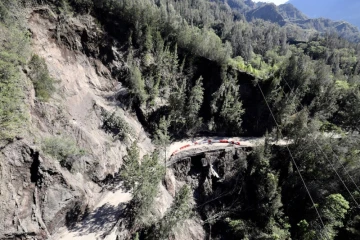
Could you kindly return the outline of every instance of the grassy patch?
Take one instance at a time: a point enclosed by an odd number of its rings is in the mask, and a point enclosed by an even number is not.
[[[60,137],[52,137],[44,139],[44,140],[42,144],[42,150],[47,154],[59,160],[62,165],[69,157],[76,156],[81,156],[85,154],[85,150],[79,148],[74,140],[68,138]]]
[[[10,140],[21,133],[24,128],[26,128],[27,124],[25,97],[25,82],[20,73],[19,68],[24,65],[25,60],[28,56],[29,42],[29,34],[20,25],[20,19],[16,22],[11,21],[13,18],[12,14],[8,11],[9,6],[16,5],[16,2],[6,1],[2,1],[0,4],[0,81],[0,139],[5,139]]]

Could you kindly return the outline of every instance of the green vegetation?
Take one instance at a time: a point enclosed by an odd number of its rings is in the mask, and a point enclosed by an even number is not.
[[[44,59],[41,58],[37,55],[33,55],[29,63],[28,63],[30,70],[29,76],[33,82],[35,90],[36,97],[43,101],[48,101],[49,99],[55,91],[55,85],[54,87],[55,82],[53,78],[51,77],[50,77],[48,69]]]
[[[202,203],[200,197],[196,203],[206,205],[195,209],[202,219],[208,234],[214,239],[359,239],[360,213],[352,197],[360,203],[360,197],[356,187],[346,173],[350,174],[358,186],[360,177],[359,151],[360,145],[360,45],[349,42],[334,34],[311,34],[301,29],[260,20],[246,21],[246,12],[252,8],[251,2],[242,0],[215,1],[203,0],[93,0],[68,0],[71,7],[80,13],[91,12],[119,47],[121,67],[114,74],[128,90],[128,95],[120,100],[134,110],[162,150],[168,145],[170,139],[183,138],[204,133],[231,135],[262,136],[269,132],[271,137],[280,137],[280,130],[284,136],[295,141],[290,146],[291,157],[285,148],[266,146],[249,152],[245,160],[237,153],[237,158],[222,169],[226,174],[222,180],[211,179],[212,186],[221,186],[220,192],[226,194],[218,199],[217,192],[209,193],[203,189],[195,191],[217,201]],[[133,191],[134,197],[129,206],[129,232],[139,239],[152,238],[167,238],[178,220],[188,217],[187,191],[183,189],[164,218],[159,220],[150,218],[152,206],[165,169],[158,162],[157,152],[140,160],[138,149],[133,145],[129,150],[121,174],[126,186]],[[123,140],[131,131],[122,119],[113,114],[105,113],[103,128]],[[320,222],[299,174],[300,172],[324,221],[324,227]],[[8,57],[1,57],[2,61],[11,65],[1,68],[4,72],[21,64]],[[341,139],[322,138],[321,132],[342,132]],[[334,169],[342,176],[344,183],[351,189],[349,194],[335,173]],[[101,57],[105,62],[115,56],[104,53]],[[298,170],[290,161],[292,156],[298,164]],[[6,108],[11,98],[6,95],[7,102],[0,109]],[[279,128],[274,124],[273,116],[279,124]],[[12,114],[16,108],[12,107],[8,112]],[[7,84],[15,89],[18,84]],[[6,52],[7,56],[19,55]]]
[[[210,109],[220,117],[215,120],[218,129],[225,128],[230,128],[236,134],[240,134],[241,130],[242,120],[242,116],[244,112],[242,105],[239,94],[239,87],[237,83],[237,74],[234,70],[230,73],[226,73],[223,69],[222,76],[222,80],[223,82],[218,91],[213,94],[213,101],[211,104],[212,109]]]
[[[130,68],[130,72],[128,82],[130,90],[130,94],[131,94],[135,103],[141,104],[145,102],[146,101],[148,97],[146,92],[145,91],[145,83],[143,78],[142,77],[140,70],[137,66],[131,66]]]
[[[21,79],[20,75],[17,68],[13,63],[9,62],[2,58],[0,61],[0,139],[11,138],[15,136],[23,126],[25,121],[24,110],[24,104],[22,103],[24,96]],[[6,52],[0,52],[3,56],[7,54]]]
[[[111,26],[116,22],[122,22],[128,27],[123,34],[128,36],[126,44],[128,47],[126,64],[127,70],[123,75],[124,84],[129,88],[128,104],[134,108],[156,106],[159,101],[170,102],[170,129],[176,130],[178,135],[186,134],[192,135],[202,128],[208,119],[204,119],[198,116],[203,109],[203,79],[199,80],[200,75],[195,73],[191,64],[186,59],[187,54],[198,56],[221,65],[227,66],[233,51],[230,41],[224,41],[217,35],[215,30],[208,27],[199,27],[186,21],[176,8],[167,8],[165,2],[159,1],[154,2],[150,1],[127,1],[107,1],[93,2],[93,10],[105,17],[99,19],[101,24]],[[231,111],[239,110],[239,94],[235,97],[226,99],[227,104],[237,106]],[[71,1],[74,7],[79,7],[79,1]],[[218,127],[227,130],[229,122]],[[240,120],[233,117],[233,121],[238,121],[237,125],[241,125]],[[177,49],[181,49],[181,55]],[[175,7],[176,2],[172,2]]]
[[[321,211],[322,215],[326,221],[326,223],[324,231],[326,235],[333,239],[337,236],[338,232],[338,228],[340,228],[344,226],[343,221],[350,207],[349,206],[349,202],[346,200],[344,198],[341,194],[332,194],[327,197],[325,201],[324,206],[322,206]],[[327,239],[324,235],[323,239]]]
[[[190,201],[191,192],[189,187],[185,184],[179,191],[176,195],[173,203],[162,219],[158,222],[150,229],[146,239],[157,240],[155,239],[164,240],[169,239],[172,232],[177,226],[181,225],[183,221],[190,218],[192,210],[191,208]]]
[[[260,148],[253,151],[247,160],[250,164],[251,172],[250,176],[243,175],[243,178],[247,178],[245,186],[236,186],[239,188],[244,187],[248,193],[241,196],[234,196],[234,201],[239,200],[240,202],[249,201],[249,206],[256,207],[256,211],[248,210],[243,213],[247,217],[242,219],[238,219],[235,217],[241,215],[241,206],[238,206],[231,218],[224,219],[229,226],[231,233],[229,236],[233,235],[240,239],[248,239],[254,236],[261,236],[265,239],[288,239],[290,236],[288,220],[283,217],[284,213],[282,207],[282,201],[280,191],[279,174],[272,169],[271,168],[270,163],[271,155],[270,150],[267,146],[264,148]],[[238,168],[238,174],[243,174],[244,169]]]
[[[187,123],[195,129],[201,124],[202,120],[199,114],[201,108],[202,102],[203,104],[204,93],[203,82],[202,84],[203,79],[201,76],[195,83],[194,87],[191,90],[189,94],[186,114],[187,112]]]
[[[128,226],[135,239],[144,234],[146,239],[167,239],[175,228],[185,220],[190,218],[191,212],[190,198],[191,194],[190,188],[186,185],[179,190],[175,198],[173,203],[162,219],[155,219],[151,214],[153,207],[154,200],[158,193],[158,187],[164,175],[164,167],[159,164],[158,153],[154,152],[151,156],[147,155],[140,161],[139,151],[135,141],[128,149],[128,154],[124,160],[124,166],[120,174],[126,188],[131,189],[133,196],[127,213],[130,221]]]
[[[44,139],[42,143],[42,150],[46,153],[60,161],[61,165],[62,163],[62,166],[69,157],[80,156],[85,154],[84,150],[79,148],[74,140],[73,140],[69,138],[63,137],[58,136],[60,137],[52,137]]]
[[[169,129],[170,123],[165,117],[162,117],[155,131],[154,140],[154,142],[161,150],[166,152],[166,149],[171,142],[170,141]],[[171,154],[169,153],[167,153],[167,154]]]
[[[122,141],[126,140],[135,133],[133,131],[131,128],[128,124],[121,116],[117,115],[115,110],[113,113],[110,113],[105,110],[102,111],[103,123],[102,128],[107,132],[112,134],[116,140],[117,139],[118,139]]]
[[[12,139],[22,131],[27,126],[26,109],[24,88],[25,90],[25,81],[21,75],[19,69],[23,66],[28,55],[29,38],[28,35],[18,22],[13,21],[13,15],[9,10],[16,7],[16,3],[9,1],[4,1],[0,3],[0,87],[0,139]]]
[[[140,161],[139,151],[135,141],[128,150],[128,154],[124,160],[124,166],[121,172],[121,178],[123,179],[125,187],[132,191],[133,197],[129,205],[128,216],[130,220],[129,227],[131,231],[129,232],[135,232],[139,231],[143,228],[151,225],[154,220],[150,216],[154,199],[158,192],[158,186],[164,175],[164,168],[159,164],[158,153],[154,152],[151,156],[147,155]]]

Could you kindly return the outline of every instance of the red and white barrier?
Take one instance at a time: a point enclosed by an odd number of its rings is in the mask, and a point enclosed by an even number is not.
[[[171,155],[172,156],[173,156],[182,150],[183,150],[192,146],[197,145],[209,144],[218,143],[231,144],[240,146],[241,145],[239,141],[220,140],[207,139],[209,140],[196,141],[185,145],[174,151]]]

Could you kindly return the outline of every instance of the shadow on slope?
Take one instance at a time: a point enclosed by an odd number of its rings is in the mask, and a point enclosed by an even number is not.
[[[100,233],[105,234],[112,230],[115,225],[123,213],[125,208],[126,204],[121,204],[114,206],[109,204],[105,204],[100,207],[96,209],[85,217],[82,221],[74,224],[67,224],[69,231],[77,234],[74,236],[82,236],[95,233],[100,234]],[[67,215],[67,220],[71,218],[70,214]]]

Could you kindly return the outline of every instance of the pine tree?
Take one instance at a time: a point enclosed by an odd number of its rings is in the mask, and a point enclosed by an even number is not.
[[[140,70],[139,67],[132,65],[134,66],[130,66],[130,72],[128,81],[130,90],[130,92],[132,95],[134,99],[138,104],[142,104],[143,103],[147,100],[148,96],[145,90],[145,83]]]
[[[187,121],[189,126],[198,126],[202,121],[203,120],[199,117],[199,113],[202,103],[203,103],[204,93],[203,82],[202,84],[203,79],[201,76],[196,82],[194,87],[191,90],[188,98],[187,111]]]
[[[176,128],[176,132],[181,132],[186,122],[185,108],[186,98],[186,83],[185,79],[180,79],[179,82],[179,86],[174,86],[173,92],[171,94],[169,98],[169,105],[171,109],[170,116],[170,120],[172,124],[172,127]]]
[[[164,174],[164,168],[159,163],[158,152],[155,152],[150,155],[145,155],[140,164],[139,150],[135,141],[128,150],[128,154],[125,158],[124,164],[120,174],[126,188],[132,191],[133,198],[129,204],[129,208],[127,213],[130,220],[129,225],[130,232],[135,232],[144,227],[152,224],[153,220],[149,215],[152,209],[154,200],[158,192],[158,186]]]
[[[164,117],[161,118],[156,130],[155,131],[154,141],[156,145],[158,145],[162,150],[166,151],[167,146],[170,144],[170,137],[168,129],[169,129],[170,125],[170,121]]]
[[[212,112],[215,116],[217,115],[220,117],[218,121],[218,127],[227,129],[233,133],[240,133],[241,131],[242,118],[241,117],[245,110],[242,107],[242,102],[240,101],[239,88],[237,81],[237,74],[234,72],[228,74],[223,68],[222,77],[223,82],[218,91],[213,94],[213,98],[211,106]]]
[[[281,32],[281,36],[280,45],[281,43],[280,53],[282,56],[286,55],[286,54],[288,50],[287,41],[287,37],[286,32],[285,30]]]
[[[153,50],[154,46],[153,48],[153,42],[152,31],[151,27],[150,27],[147,25],[146,24],[143,36],[144,37],[143,44],[145,51],[149,52]]]

